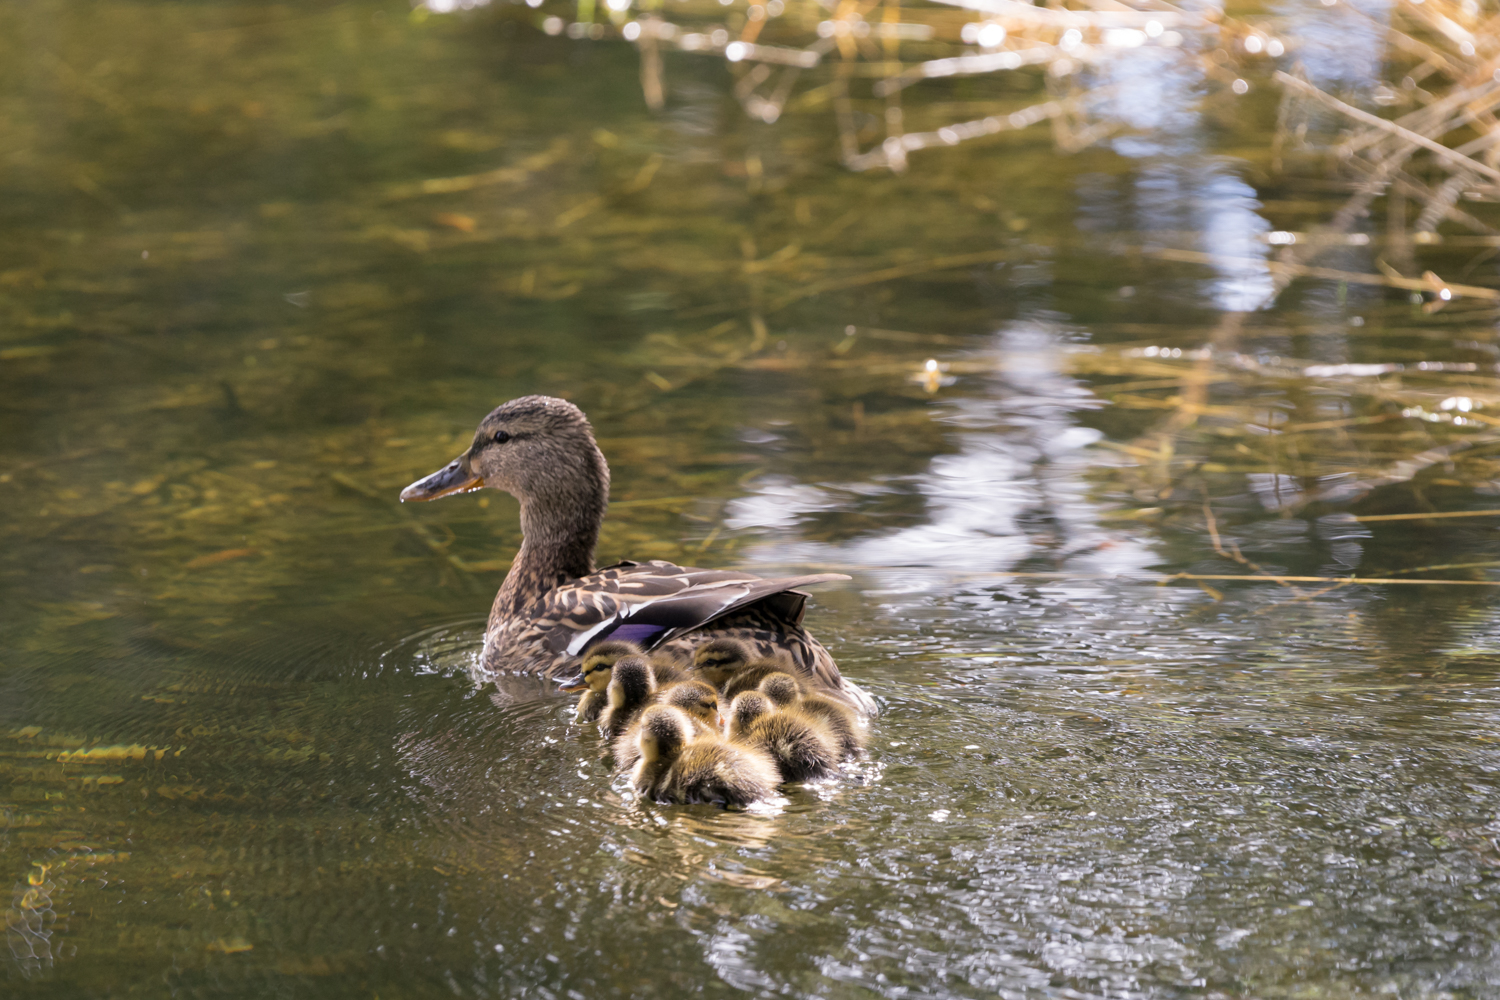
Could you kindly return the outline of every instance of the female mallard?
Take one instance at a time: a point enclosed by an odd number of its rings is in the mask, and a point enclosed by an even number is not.
[[[634,642],[654,655],[689,664],[698,645],[723,636],[747,643],[756,658],[781,662],[810,688],[872,715],[874,700],[842,676],[828,652],[801,625],[806,596],[795,587],[849,578],[836,573],[763,580],[745,572],[696,569],[661,561],[623,562],[596,571],[592,560],[607,502],[610,474],[586,416],[572,403],[551,397],[527,396],[503,404],[481,421],[470,448],[444,468],[406,487],[401,500],[430,500],[487,486],[508,491],[520,501],[523,541],[491,609],[482,658],[486,673],[576,674],[576,662],[594,645],[609,639]]]

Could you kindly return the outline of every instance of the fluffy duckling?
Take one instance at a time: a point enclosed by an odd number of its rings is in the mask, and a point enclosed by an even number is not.
[[[758,691],[747,691],[736,696],[731,706],[727,733],[734,742],[760,749],[774,760],[784,781],[792,782],[812,780],[828,776],[836,770],[840,756],[840,744],[822,722],[794,708],[778,709],[767,696]]]
[[[691,739],[691,723],[684,713],[668,705],[652,705],[643,713],[638,735],[639,759],[632,772],[632,785],[640,795],[664,802],[685,803],[715,803],[725,806],[743,806],[774,794],[781,777],[770,757],[749,747],[733,745],[707,732],[696,739]]]
[[[777,708],[786,708],[796,703],[803,695],[802,685],[790,674],[783,672],[775,672],[763,677],[757,686],[757,690],[771,700]]]
[[[654,702],[680,710],[689,720],[691,727],[690,735],[695,738],[707,732],[717,735],[723,724],[717,692],[707,682],[692,680],[678,682],[657,691]],[[618,770],[632,769],[639,758],[638,741],[641,720],[639,716],[632,726],[615,740],[613,754]]]
[[[565,692],[583,691],[574,720],[580,724],[596,722],[608,704],[607,690],[615,663],[623,656],[643,656],[643,650],[634,643],[617,640],[608,640],[592,647],[582,659],[580,677],[562,687]],[[657,686],[669,684],[681,679],[681,672],[670,663],[651,658],[651,667]]]
[[[793,676],[784,672],[773,672],[761,679],[758,690],[780,708],[785,709],[794,706],[803,713],[820,721],[838,744],[841,757],[857,756],[863,748],[864,736],[855,716],[848,708],[832,700],[816,696],[804,696],[802,684]]]
[[[750,652],[742,642],[731,638],[717,638],[700,645],[694,650],[692,669],[695,676],[721,690],[725,683],[750,660]]]
[[[755,660],[749,647],[741,641],[730,638],[718,638],[700,646],[695,650],[693,668],[695,676],[719,688],[729,699],[744,691],[754,690],[761,679],[768,674],[785,670],[785,665],[769,660]]]
[[[561,690],[568,692],[584,692],[579,700],[574,720],[581,724],[596,722],[608,704],[607,690],[615,662],[624,655],[642,655],[642,650],[634,644],[621,641],[606,641],[595,646],[585,655],[580,665],[580,673],[576,679],[562,685]]]
[[[626,655],[615,661],[607,688],[608,703],[600,718],[600,728],[612,740],[624,733],[654,697],[657,687],[650,662],[642,655]]]

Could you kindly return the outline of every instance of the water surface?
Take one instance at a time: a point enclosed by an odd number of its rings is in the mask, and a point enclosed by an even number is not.
[[[1106,139],[1064,155],[1045,125],[910,156],[907,172],[845,170],[824,77],[811,72],[774,125],[747,119],[722,60],[669,53],[665,110],[646,109],[633,47],[538,30],[550,7],[422,17],[397,4],[129,4],[100,0],[0,10],[0,840],[10,996],[370,996],[1407,997],[1500,995],[1496,521],[1483,517],[1358,519],[1495,508],[1495,311],[1472,297],[1433,313],[1398,289],[1313,277],[1278,286],[1266,235],[1326,223],[1350,191],[1313,147],[1340,123],[1315,119],[1306,151],[1272,149],[1278,98],[1262,59],[1241,97],[1205,67],[1213,42],[1144,47],[1097,70]],[[767,810],[745,813],[633,803],[561,695],[528,680],[471,681],[486,609],[519,540],[515,502],[494,492],[401,508],[399,488],[457,455],[491,406],[531,391],[568,396],[590,413],[614,473],[600,562],[632,557],[775,572],[840,569],[855,579],[818,590],[808,624],[881,704],[868,760]],[[1284,10],[1271,4],[1240,15],[1289,19],[1308,77],[1357,96],[1394,66],[1377,7]],[[1473,285],[1494,286],[1497,263],[1455,230],[1444,243],[1386,248],[1383,199],[1319,265],[1373,275],[1381,255]],[[1027,107],[1049,95],[1041,71],[932,85],[905,98],[911,130]],[[860,142],[878,145],[884,104],[855,88]],[[1347,575],[1445,584],[1338,585]],[[1267,573],[1327,581],[1221,580]]]

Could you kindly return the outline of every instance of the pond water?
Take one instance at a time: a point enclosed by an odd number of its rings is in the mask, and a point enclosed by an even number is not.
[[[852,997],[1500,996],[1500,657],[1496,520],[1500,493],[1494,301],[1381,286],[1381,263],[1486,289],[1497,284],[1492,240],[1404,241],[1383,197],[1315,262],[1331,272],[1282,282],[1271,235],[1323,226],[1350,199],[1351,182],[1315,147],[1343,127],[1325,115],[1281,143],[1273,69],[1298,59],[1313,82],[1367,96],[1399,57],[1380,29],[1387,5],[1246,7],[1299,43],[1281,62],[1215,63],[1213,34],[1138,49],[1096,69],[1098,137],[1069,154],[1046,124],[910,155],[904,172],[844,168],[829,72],[808,72],[774,124],[746,117],[723,59],[669,52],[662,111],[647,110],[632,45],[538,30],[553,2],[441,16],[373,0],[295,5],[40,0],[0,10],[0,810],[8,997],[544,997],[776,995]],[[817,590],[807,623],[880,704],[867,761],[750,813],[633,803],[550,684],[471,681],[486,611],[519,538],[515,502],[495,492],[402,508],[397,492],[463,450],[479,417],[503,400],[536,391],[570,397],[591,416],[615,476],[600,563],[627,557],[854,577]],[[903,111],[909,131],[1035,106],[1053,85],[1031,72],[913,87]],[[848,120],[866,150],[893,119],[860,76]]]

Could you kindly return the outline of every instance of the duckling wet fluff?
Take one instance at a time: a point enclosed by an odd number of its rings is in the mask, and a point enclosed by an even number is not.
[[[835,772],[841,755],[838,742],[821,722],[794,709],[779,710],[761,693],[752,691],[739,694],[731,705],[729,729],[731,738],[737,743],[761,750],[773,759],[784,781],[793,782],[824,778]]]
[[[691,740],[689,722],[684,714],[668,705],[653,705],[643,714],[638,738],[640,758],[632,773],[632,784],[639,794],[659,801],[685,804],[712,803],[728,806],[744,806],[774,794],[781,776],[767,755],[748,747],[732,745],[709,733]]]
[[[622,734],[652,699],[656,690],[654,675],[650,663],[644,656],[624,656],[615,662],[608,688],[608,705],[600,719],[600,728],[612,739]]]

